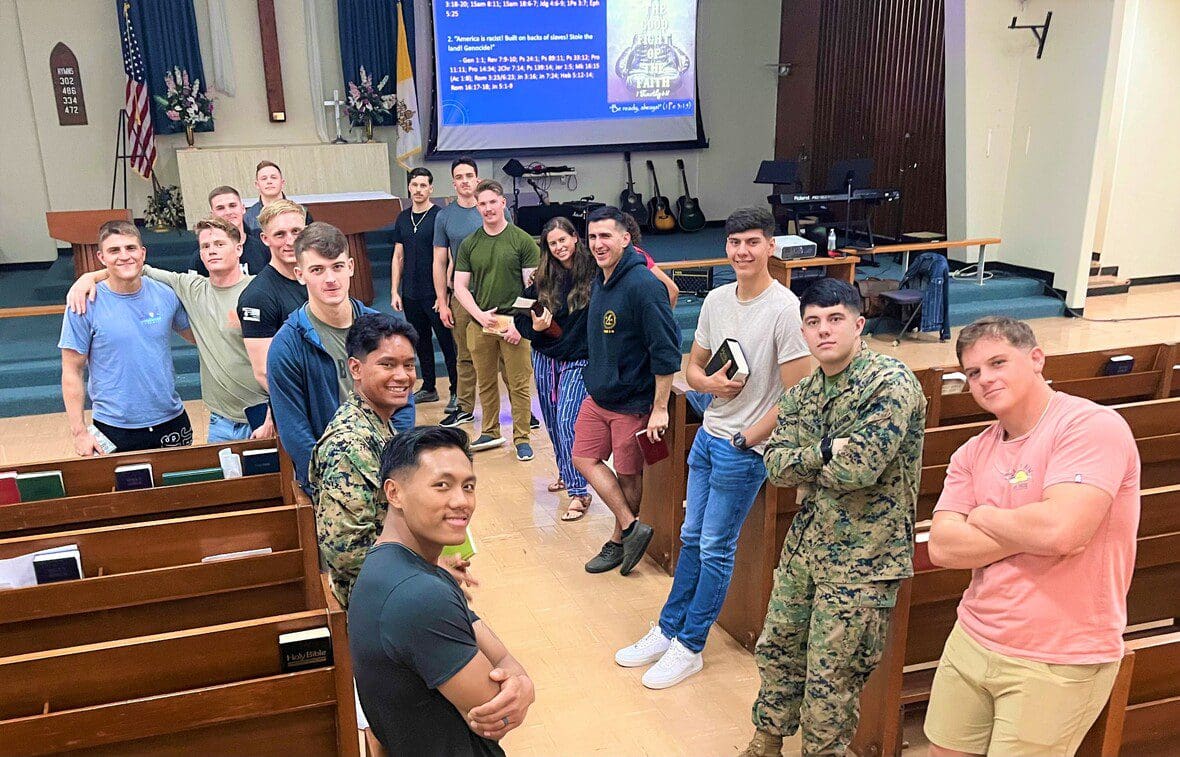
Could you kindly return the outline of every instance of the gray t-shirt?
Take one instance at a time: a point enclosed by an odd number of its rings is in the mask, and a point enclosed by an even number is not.
[[[325,349],[335,362],[337,369],[337,375],[340,403],[346,402],[353,388],[353,382],[347,366],[347,358],[346,341],[349,328],[338,328],[325,323],[316,317],[308,307],[307,314]]]
[[[771,410],[783,393],[779,365],[810,355],[802,333],[798,298],[787,288],[776,281],[755,298],[743,302],[737,298],[737,282],[712,290],[704,300],[694,337],[695,343],[713,355],[727,338],[737,340],[750,367],[750,374],[741,392],[733,399],[716,398],[704,413],[702,428],[713,436],[727,439],[751,425]],[[753,448],[762,453],[762,444]]]
[[[267,395],[255,377],[245,347],[236,308],[241,293],[254,277],[245,274],[239,282],[229,287],[215,287],[209,279],[195,273],[176,273],[145,265],[143,275],[172,289],[185,307],[197,345],[200,359],[200,377],[203,400],[214,413],[238,423],[248,422],[244,409],[267,401]]]

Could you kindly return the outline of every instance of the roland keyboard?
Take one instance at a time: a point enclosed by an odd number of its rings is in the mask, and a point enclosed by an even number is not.
[[[798,193],[786,193],[769,195],[767,199],[770,204],[786,206],[797,205],[809,205],[847,201],[849,197],[847,191],[814,194]],[[892,201],[900,199],[902,193],[897,189],[874,189],[866,188],[853,190],[851,197],[852,202],[871,202]]]

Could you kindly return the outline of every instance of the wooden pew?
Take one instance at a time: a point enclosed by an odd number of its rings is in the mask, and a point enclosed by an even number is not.
[[[684,519],[684,503],[687,491],[687,458],[697,431],[700,427],[700,418],[688,404],[685,395],[691,389],[683,379],[677,378],[673,383],[669,401],[669,424],[664,438],[668,445],[670,456],[644,471],[640,518],[653,527],[653,536],[646,555],[669,574],[673,574],[680,546],[680,532]]]
[[[924,544],[917,545],[915,577],[907,581],[909,603],[899,602],[892,615],[890,635],[884,659],[868,681],[862,699],[862,719],[854,745],[859,754],[900,754],[902,709],[928,701],[936,661],[957,618],[956,608],[971,579],[971,571],[916,566],[923,565]],[[1180,484],[1143,492],[1135,571],[1127,599],[1129,626],[1180,619],[1180,594],[1174,590],[1180,579]]]
[[[5,639],[4,654],[17,654],[112,640],[127,636],[160,633],[297,611],[321,604],[314,516],[310,508],[279,507],[147,522],[0,540],[0,559],[67,544],[79,545],[85,577],[79,580],[0,591],[0,638]],[[272,554],[202,564],[202,557],[270,546]]]
[[[227,446],[239,454],[245,450],[277,447],[276,438],[124,453],[88,458],[76,457],[15,466],[0,466],[0,470],[22,473],[50,470],[61,470],[67,497],[0,506],[0,537],[49,532],[63,528],[134,522],[161,517],[271,506],[285,499],[280,480],[291,477],[283,472],[177,486],[159,486],[163,473],[219,466],[218,451]],[[151,463],[157,487],[150,489],[114,492],[115,467],[138,463]],[[289,458],[281,453],[280,462],[289,467]]]
[[[1175,344],[1153,344],[1148,345],[1047,356],[1043,375],[1058,390],[1105,404],[1124,403],[1166,398],[1174,395],[1174,367],[1180,355]],[[967,423],[988,418],[988,414],[979,407],[968,390],[947,394],[942,393],[943,378],[947,373],[958,372],[959,368],[930,368],[917,374],[928,402],[927,413],[927,427]],[[1103,371],[1110,358],[1117,355],[1131,355],[1134,359],[1134,371],[1125,375],[1105,376]]]
[[[1130,682],[1128,694],[1128,705],[1125,711],[1117,750],[1100,754],[1119,754],[1138,757],[1172,757],[1180,740],[1180,630],[1169,633],[1131,640],[1127,645],[1136,655],[1135,670]],[[1101,753],[1078,751],[1083,756]]]
[[[254,755],[327,754],[355,755],[359,753],[344,614],[338,605],[176,632],[143,636],[0,659],[0,753],[7,755],[77,754],[96,755],[221,754],[240,753]],[[333,666],[285,674],[280,671],[278,634],[328,625],[332,633]]]

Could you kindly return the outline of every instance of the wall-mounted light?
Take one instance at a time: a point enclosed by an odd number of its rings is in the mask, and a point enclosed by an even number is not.
[[[788,62],[783,63],[769,63],[764,65],[776,69],[777,76],[784,77],[789,76],[794,63]]]

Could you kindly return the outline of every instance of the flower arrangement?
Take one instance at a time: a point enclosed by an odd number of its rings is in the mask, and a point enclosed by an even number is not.
[[[191,81],[187,70],[176,67],[165,74],[166,94],[154,96],[155,101],[165,108],[165,115],[170,121],[183,123],[189,146],[193,145],[193,131],[196,126],[211,121],[214,107],[213,101],[201,87],[200,79]]]
[[[165,186],[157,185],[150,197],[144,214],[145,222],[148,226],[158,229],[185,229],[186,222],[181,191],[176,185]]]
[[[383,91],[389,82],[389,75],[384,76],[375,86],[371,77],[362,66],[359,71],[360,83],[348,82],[348,94],[346,106],[346,114],[353,125],[365,125],[366,141],[371,141],[373,123],[378,120],[393,119],[393,112],[397,109],[399,117],[405,107],[394,94],[385,94]]]

